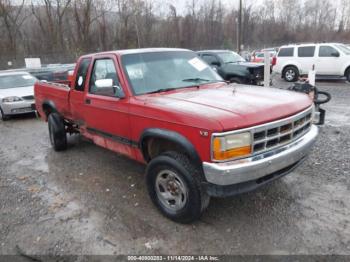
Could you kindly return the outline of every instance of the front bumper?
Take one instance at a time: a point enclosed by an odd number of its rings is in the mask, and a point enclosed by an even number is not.
[[[203,165],[204,174],[208,184],[219,186],[226,186],[245,183],[251,181],[256,181],[270,175],[275,174],[274,176],[289,173],[306,157],[314,144],[318,135],[318,129],[316,126],[312,126],[309,132],[302,137],[295,141],[282,147],[276,149],[250,158],[228,162],[222,163],[210,163],[204,162]]]
[[[35,101],[33,100],[27,100],[23,101],[7,103],[2,103],[1,106],[2,110],[5,115],[14,115],[28,113],[35,112]]]

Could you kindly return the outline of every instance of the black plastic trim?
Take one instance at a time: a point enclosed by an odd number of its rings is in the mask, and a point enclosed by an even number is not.
[[[148,155],[147,148],[145,144],[145,142],[149,138],[158,138],[167,140],[175,143],[181,147],[190,158],[190,160],[194,162],[198,167],[199,165],[202,171],[202,162],[195,148],[189,140],[180,134],[176,132],[163,129],[153,128],[149,128],[151,129],[146,129],[141,136],[139,146],[146,162],[150,162],[150,158]]]
[[[87,130],[88,132],[97,134],[104,137],[120,143],[131,146],[132,147],[138,147],[138,142],[134,141],[124,137],[111,134],[94,128],[89,128],[88,126]]]

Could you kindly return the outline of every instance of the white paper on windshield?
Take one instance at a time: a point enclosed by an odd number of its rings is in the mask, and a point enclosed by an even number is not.
[[[208,67],[208,65],[206,64],[198,58],[196,58],[198,57],[194,58],[188,61],[189,64],[193,66],[196,70],[201,71],[202,71]]]
[[[141,65],[136,65],[132,66],[127,66],[127,68],[126,68],[130,79],[136,80],[137,79],[143,79],[144,76],[143,71],[141,67]]]
[[[28,80],[33,79],[33,77],[29,75],[23,75],[22,78]]]

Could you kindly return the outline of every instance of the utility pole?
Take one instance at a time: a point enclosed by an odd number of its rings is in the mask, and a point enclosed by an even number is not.
[[[242,39],[242,0],[239,0],[239,7],[238,22],[237,39],[237,50],[239,54],[242,50],[241,51]]]

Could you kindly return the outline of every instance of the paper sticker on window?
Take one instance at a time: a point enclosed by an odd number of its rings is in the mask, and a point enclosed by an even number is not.
[[[188,61],[189,64],[193,66],[193,67],[199,71],[202,71],[208,67],[208,65],[206,64],[198,58],[196,58],[198,57],[194,58]]]
[[[83,78],[81,75],[78,79],[78,86],[81,86],[83,83]]]
[[[143,79],[144,75],[143,77],[143,70],[137,66],[128,66],[127,69],[128,74],[130,79]]]
[[[23,75],[22,78],[26,80],[34,79],[33,78],[33,77],[29,75]]]

